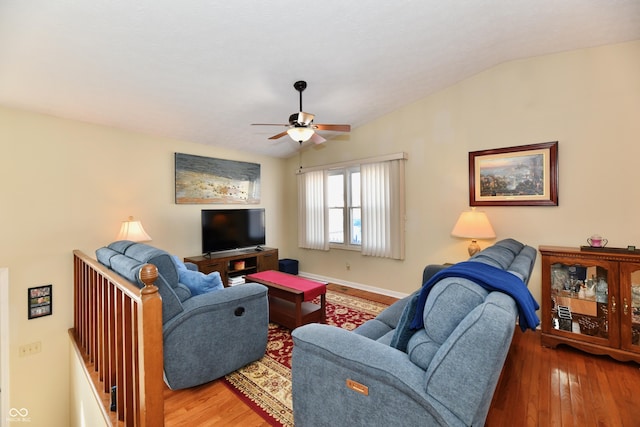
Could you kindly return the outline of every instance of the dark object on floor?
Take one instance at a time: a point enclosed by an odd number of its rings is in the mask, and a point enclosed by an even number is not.
[[[284,272],[289,274],[298,275],[299,270],[298,265],[298,260],[292,259],[280,259],[279,262],[279,271]]]
[[[111,391],[111,397],[110,411],[115,412],[117,408],[116,397],[116,386],[112,386]]]

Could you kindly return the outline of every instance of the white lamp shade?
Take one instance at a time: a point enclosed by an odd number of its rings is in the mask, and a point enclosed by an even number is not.
[[[477,211],[473,207],[472,210],[461,213],[451,233],[452,236],[465,238],[480,239],[486,239],[495,238],[496,236],[495,232],[488,218],[484,212]]]
[[[311,138],[315,131],[311,128],[305,127],[291,127],[287,132],[290,137],[295,141],[302,143],[307,141]]]
[[[152,241],[151,237],[147,234],[142,225],[140,221],[135,220],[131,215],[127,221],[123,221],[118,235],[116,240],[127,240],[135,242]]]

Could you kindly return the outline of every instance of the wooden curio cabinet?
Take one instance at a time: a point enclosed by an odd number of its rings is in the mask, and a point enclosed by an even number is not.
[[[566,344],[590,353],[608,355],[620,361],[634,361],[640,364],[640,251],[631,251],[620,249],[573,248],[549,246],[539,246],[542,257],[542,345],[552,347],[562,344]]]

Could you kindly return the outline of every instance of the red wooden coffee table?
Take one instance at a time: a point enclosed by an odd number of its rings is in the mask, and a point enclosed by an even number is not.
[[[326,303],[325,299],[327,283],[315,281],[286,273],[273,270],[269,270],[245,276],[246,281],[256,282],[267,286],[269,299],[269,320],[291,329],[294,329],[304,324],[316,322],[325,324],[326,318]],[[315,298],[320,296],[320,305],[310,302]]]

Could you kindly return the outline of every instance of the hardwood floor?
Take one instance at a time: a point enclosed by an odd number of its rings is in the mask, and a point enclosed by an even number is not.
[[[165,394],[165,427],[185,427],[216,426],[225,427],[229,426],[256,427],[265,427],[271,425],[266,421],[239,398],[219,379],[210,383],[190,389],[173,391],[166,389]]]
[[[553,349],[542,347],[540,343],[540,332],[523,332],[518,328],[515,333],[485,425],[494,427],[520,425],[525,426],[613,426],[640,426],[640,365],[631,362],[623,363],[605,356],[592,355],[564,346]]]
[[[486,422],[487,427],[516,426],[550,426],[575,427],[592,426],[631,427],[640,426],[640,365],[633,363],[620,363],[608,357],[592,355],[561,346],[556,349],[543,348],[540,344],[540,333],[530,331],[523,333],[517,328]],[[176,391],[165,390],[165,423],[166,427],[181,426],[239,426],[258,427],[271,425],[254,412],[222,382],[218,380],[192,389]],[[329,284],[329,289],[389,304],[395,302],[394,298],[342,286]]]

